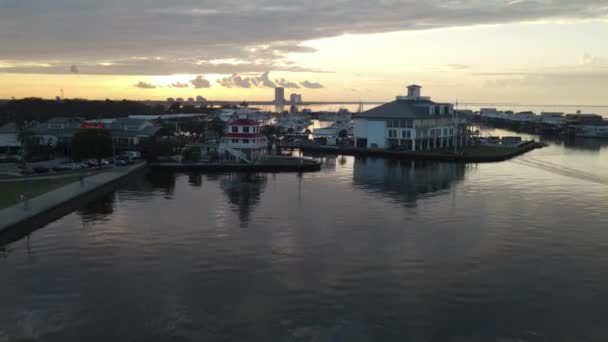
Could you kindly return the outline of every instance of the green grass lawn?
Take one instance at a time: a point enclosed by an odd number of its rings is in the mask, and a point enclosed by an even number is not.
[[[79,177],[67,177],[65,178],[37,180],[32,180],[16,182],[0,182],[0,209],[11,206],[17,203],[20,194],[23,194],[25,197],[30,199],[68,184],[77,181]]]

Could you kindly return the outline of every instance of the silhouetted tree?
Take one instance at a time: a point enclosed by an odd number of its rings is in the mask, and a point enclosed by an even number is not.
[[[111,156],[113,151],[111,135],[106,130],[100,129],[84,129],[75,134],[72,140],[72,156],[74,160],[80,160],[94,158],[100,161],[102,158]]]

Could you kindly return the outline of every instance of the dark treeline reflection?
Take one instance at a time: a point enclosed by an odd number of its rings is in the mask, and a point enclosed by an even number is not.
[[[418,198],[422,196],[431,196],[439,194],[442,190],[447,190],[456,183],[463,180],[468,166],[458,163],[439,163],[415,161],[400,161],[370,158],[356,158],[354,162],[353,179],[354,184],[366,190],[374,192],[400,202],[408,206],[415,206]]]

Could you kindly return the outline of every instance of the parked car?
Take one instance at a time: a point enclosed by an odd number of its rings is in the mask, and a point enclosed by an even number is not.
[[[85,162],[87,163],[89,167],[98,167],[99,165],[98,161],[94,159],[90,159]]]
[[[33,168],[33,170],[34,172],[39,174],[43,173],[47,173],[51,170],[47,167],[43,166],[37,166]]]
[[[21,168],[20,173],[23,175],[30,175],[35,173],[35,171],[29,168]]]
[[[61,164],[53,167],[52,168],[53,171],[58,172],[72,170],[70,166],[66,164]]]
[[[128,162],[126,160],[122,159],[115,159],[114,164],[117,166],[127,166],[128,164]]]

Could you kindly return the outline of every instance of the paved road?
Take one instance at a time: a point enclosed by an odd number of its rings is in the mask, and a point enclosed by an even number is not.
[[[119,167],[87,177],[58,189],[49,192],[7,208],[0,210],[0,232],[10,227],[37,215],[41,214],[62,204],[121,178],[145,166],[145,162],[126,167]]]

